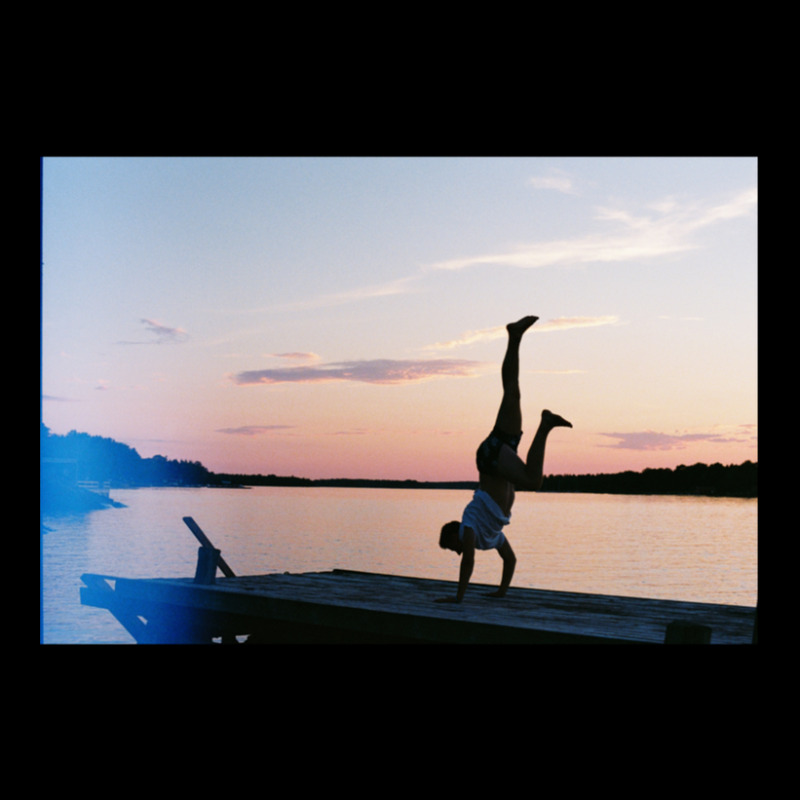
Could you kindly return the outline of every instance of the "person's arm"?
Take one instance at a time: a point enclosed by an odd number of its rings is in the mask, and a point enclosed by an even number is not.
[[[460,603],[464,596],[472,574],[474,565],[475,541],[475,534],[473,529],[465,526],[464,531],[462,545],[462,552],[460,565],[458,586],[456,596],[436,599],[436,602]]]
[[[503,568],[501,582],[499,589],[495,592],[491,593],[486,596],[493,597],[504,597],[510,585],[514,573],[516,562],[516,558],[507,537],[503,544],[498,548],[498,552],[503,560]]]

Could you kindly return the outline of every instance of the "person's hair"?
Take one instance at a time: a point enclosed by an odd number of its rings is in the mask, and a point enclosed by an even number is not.
[[[444,549],[448,547],[448,539],[454,539],[457,541],[460,525],[460,521],[452,521],[445,524],[442,528],[440,533],[439,546]]]

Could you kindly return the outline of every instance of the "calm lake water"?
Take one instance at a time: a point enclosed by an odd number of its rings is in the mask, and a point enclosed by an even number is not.
[[[311,571],[341,568],[456,581],[459,557],[438,547],[438,531],[444,522],[458,518],[472,494],[468,491],[434,490],[258,487],[250,489],[158,489],[112,490],[111,497],[127,507],[42,520],[51,531],[41,538],[41,642],[46,643],[130,643],[134,641],[108,611],[80,605],[81,573],[90,572],[122,577],[193,577],[199,544],[181,519],[190,515],[202,528],[237,575]],[[518,558],[513,585],[546,589],[755,606],[757,598],[757,499],[573,494],[519,494],[507,532]],[[473,583],[499,583],[502,560],[492,551],[477,553]]]

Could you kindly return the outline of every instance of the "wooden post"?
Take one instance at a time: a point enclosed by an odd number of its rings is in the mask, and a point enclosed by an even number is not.
[[[184,517],[183,520],[204,548],[212,549],[216,552],[215,566],[218,565],[226,577],[235,577],[233,570],[230,568],[221,555],[221,551],[216,549],[205,534],[191,517]]]
[[[208,585],[213,585],[215,582],[216,571],[220,556],[220,550],[204,546],[201,546],[198,550],[198,559],[194,581],[195,584]]]
[[[665,644],[710,644],[712,629],[709,627],[683,621],[674,621],[668,625],[666,631]]]

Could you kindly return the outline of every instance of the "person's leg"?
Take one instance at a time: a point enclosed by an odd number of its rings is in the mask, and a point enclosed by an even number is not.
[[[532,326],[538,318],[534,316],[527,316],[517,322],[507,325],[508,337],[507,347],[501,368],[503,395],[500,408],[495,423],[495,429],[513,436],[519,435],[522,429],[521,396],[519,381],[519,348],[522,337],[526,330]]]
[[[541,421],[527,454],[526,461],[522,462],[518,455],[509,447],[504,445],[501,449],[498,459],[498,472],[520,488],[537,490],[541,487],[543,480],[543,469],[546,441],[551,430],[556,427],[572,427],[571,423],[560,416],[544,410],[541,416]]]
[[[520,487],[537,491],[542,488],[542,482],[544,478],[544,453],[547,437],[553,428],[571,428],[573,424],[558,415],[546,410],[542,414],[542,418],[532,442],[524,465],[524,481],[516,483]],[[511,474],[520,475],[519,468],[522,462],[518,455],[509,447],[503,447],[497,462],[498,471],[507,471]]]
[[[503,445],[499,453],[497,464],[497,472],[499,476],[522,488],[538,490],[541,486],[543,479],[543,467],[546,441],[550,431],[555,427],[572,427],[570,423],[559,416],[545,410],[542,414],[540,424],[524,461],[507,445]],[[521,397],[519,382],[519,349],[522,336],[539,318],[533,316],[529,316],[507,326],[509,338],[501,372],[503,387],[503,397],[495,425],[496,430],[515,436],[520,434],[522,426]]]

